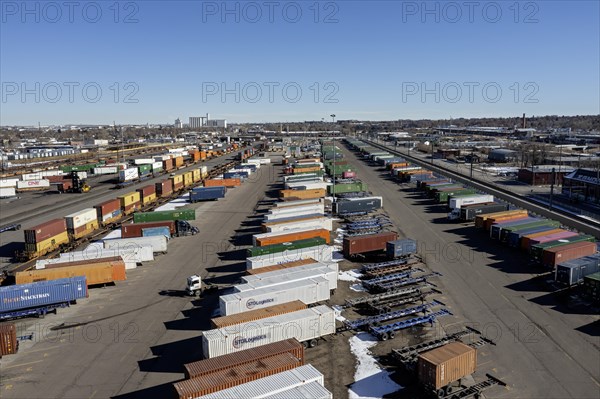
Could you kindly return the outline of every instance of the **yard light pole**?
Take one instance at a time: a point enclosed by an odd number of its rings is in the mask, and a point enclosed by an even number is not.
[[[336,155],[335,146],[335,132],[333,129],[335,128],[334,123],[335,125],[335,119],[336,115],[335,114],[331,114],[332,120],[332,131],[333,155],[333,159],[332,166],[333,164],[332,183],[332,189],[333,197],[332,202],[335,203],[335,173],[336,173],[335,166]]]

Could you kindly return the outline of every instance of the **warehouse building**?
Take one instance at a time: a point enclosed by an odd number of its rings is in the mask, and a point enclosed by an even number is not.
[[[574,201],[586,202],[591,203],[600,204],[600,171],[588,169],[578,169],[564,176],[562,193]]]
[[[512,150],[506,149],[494,149],[489,152],[488,159],[491,162],[515,162],[517,159],[517,152]]]
[[[529,185],[548,185],[552,184],[553,168],[554,168],[556,179],[554,184],[559,185],[563,183],[563,178],[568,174],[573,172],[573,168],[555,165],[540,165],[533,168],[521,168],[518,172],[518,180]]]

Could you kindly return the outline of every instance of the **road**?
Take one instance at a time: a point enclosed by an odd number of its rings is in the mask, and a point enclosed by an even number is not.
[[[133,191],[138,188],[166,179],[169,175],[165,174],[118,190],[112,182],[113,176],[92,179],[92,191],[84,194],[59,194],[55,192],[23,193],[19,199],[0,200],[0,219],[2,225],[9,223],[22,223],[22,230],[55,218],[60,218],[71,213],[96,205],[104,201],[115,198],[119,195]],[[12,265],[11,260],[16,250],[22,249],[24,240],[23,231],[8,231],[0,234],[0,270],[8,266]],[[236,152],[176,171],[180,173],[201,166],[206,166],[210,169],[220,164],[230,161],[235,158]]]
[[[572,301],[566,304],[559,302],[547,291],[542,279],[528,269],[525,255],[499,246],[469,224],[449,224],[445,219],[446,209],[426,199],[410,184],[399,185],[387,178],[387,173],[376,166],[369,166],[344,147],[344,155],[356,168],[358,178],[366,182],[373,193],[382,196],[385,209],[403,236],[415,239],[419,242],[419,251],[431,269],[442,273],[440,289],[445,293],[442,299],[459,319],[477,328],[496,341],[498,345],[491,358],[479,359],[479,373],[489,372],[508,383],[510,388],[498,397],[519,398],[598,398],[600,390],[599,317],[588,308]],[[441,325],[457,321],[450,318],[440,318]]]
[[[236,250],[234,237],[242,225],[248,225],[257,202],[263,200],[278,176],[282,166],[265,166],[242,186],[228,191],[226,198],[215,202],[198,203],[188,206],[196,209],[197,220],[192,223],[200,229],[199,235],[173,239],[169,244],[169,253],[128,272],[128,280],[111,287],[91,289],[89,298],[44,319],[26,319],[18,321],[18,333],[35,331],[34,343],[24,342],[18,354],[2,358],[0,366],[0,395],[3,399],[14,398],[94,398],[123,397],[164,398],[172,396],[171,383],[183,378],[182,364],[201,358],[200,330],[208,328],[209,318],[217,299],[216,293],[207,294],[202,301],[183,296],[186,277],[196,272],[213,283],[232,283],[244,269],[243,252]]]

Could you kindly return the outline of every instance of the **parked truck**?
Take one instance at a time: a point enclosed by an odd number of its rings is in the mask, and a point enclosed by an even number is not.
[[[449,200],[448,206],[450,210],[456,209],[460,209],[463,205],[467,205],[489,203],[494,202],[494,196],[486,194],[469,194],[467,195],[452,196]]]
[[[506,204],[501,204],[493,202],[488,203],[464,205],[459,208],[454,208],[448,215],[448,219],[452,221],[461,221],[466,222],[475,220],[477,215],[489,214],[498,212],[507,211],[509,206]]]

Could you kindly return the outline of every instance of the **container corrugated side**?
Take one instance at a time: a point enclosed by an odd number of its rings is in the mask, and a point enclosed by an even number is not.
[[[322,203],[322,199],[318,198],[314,199],[309,199],[293,201],[281,202],[277,202],[273,205],[277,208],[285,208],[298,206],[302,206]]]
[[[333,219],[326,217],[317,217],[315,218],[291,222],[281,223],[277,223],[269,224],[265,226],[266,232],[276,232],[285,231],[302,228],[325,229],[331,231],[333,228]]]
[[[121,202],[121,207],[128,207],[132,205],[136,204],[140,202],[140,193],[136,191],[122,195],[118,196],[118,197]]]
[[[319,262],[329,262],[332,260],[333,252],[333,246],[325,245],[318,246],[272,254],[246,258],[246,265],[247,269],[253,269],[296,261],[311,258]]]
[[[85,277],[77,277],[48,281],[2,287],[0,287],[0,313],[23,309],[72,301],[87,297],[87,286]]]
[[[278,239],[273,238],[287,235],[298,234],[303,235],[308,232],[312,232],[315,230],[322,230],[317,228],[311,227],[306,227],[304,228],[297,228],[283,231],[263,233],[253,235],[253,246],[261,246],[260,243],[264,241],[265,242],[270,241],[268,240],[274,239],[272,243],[276,244]],[[295,241],[293,240],[286,240],[282,242],[291,241]],[[264,245],[269,245],[268,243]]]
[[[261,398],[290,389],[313,382],[316,382],[322,385],[324,384],[324,377],[318,370],[311,365],[305,365],[300,367],[240,385],[196,398],[199,399],[222,399]]]
[[[16,333],[16,327],[14,323],[6,322],[0,324],[0,357],[16,353],[18,349],[18,343]]]
[[[310,340],[335,333],[336,329],[335,311],[327,306],[316,306],[311,308],[303,310],[266,318],[219,329],[204,331],[202,337],[202,349],[205,358],[210,358],[261,346],[265,344],[294,338],[301,342]]]
[[[125,263],[120,257],[93,260],[84,260],[69,262],[48,264],[45,269],[24,271],[15,273],[15,280],[17,284],[23,284],[44,281],[55,280],[79,276],[85,276],[88,286],[126,280],[126,268]]]
[[[140,237],[116,239],[105,240],[103,241],[105,249],[134,249],[139,246],[151,246],[154,253],[167,253],[167,248],[168,238],[164,236],[152,236],[148,237]]]
[[[333,394],[329,391],[321,384],[318,382],[314,381],[309,383],[267,396],[262,399],[333,399]]]
[[[62,218],[60,219],[54,219],[49,221],[32,227],[24,230],[25,242],[27,243],[34,244],[39,243],[49,238],[65,232],[67,231],[66,221]]]
[[[213,328],[222,328],[233,325],[238,324],[291,312],[306,309],[307,305],[299,300],[292,301],[264,308],[251,310],[244,312],[228,316],[216,317],[211,320],[211,324]]]
[[[300,270],[302,267],[286,270],[282,274],[280,270],[277,275],[273,275],[268,277],[258,276],[247,276],[250,277],[260,277],[235,286],[234,287],[237,292],[242,292],[260,288],[271,287],[289,282],[297,282],[318,277],[325,278],[328,282],[329,289],[333,290],[337,289],[338,266],[336,262],[329,266],[328,265]]]
[[[246,275],[257,275],[274,271],[292,268],[299,266],[307,265],[311,264],[318,263],[317,261],[311,258],[295,261],[282,263],[277,265],[269,266],[257,269],[246,270]]]
[[[206,375],[221,370],[226,370],[235,366],[252,362],[268,357],[284,353],[289,353],[300,360],[304,365],[304,346],[297,341],[296,339],[292,338],[263,345],[259,347],[242,350],[234,353],[184,364],[184,370],[186,378],[192,378]]]
[[[253,362],[240,365],[223,370],[175,383],[173,385],[177,395],[181,399],[192,399],[204,395],[230,388],[262,378],[299,367],[301,364],[300,360],[289,353],[285,353],[261,359]]]
[[[460,342],[452,342],[443,346],[423,353],[419,355],[417,365],[418,376],[421,383],[428,387],[435,389],[439,389],[449,384],[475,372],[476,368],[477,360],[476,350],[473,348]]]
[[[543,251],[542,258],[542,262],[543,266],[554,269],[553,268],[559,263],[595,254],[597,251],[597,244],[594,242],[582,241],[584,242],[578,242],[562,246],[546,249]]]
[[[85,225],[97,219],[97,210],[94,208],[86,208],[86,209],[73,213],[69,215],[65,216],[66,223],[69,230],[73,230],[80,227]]]

